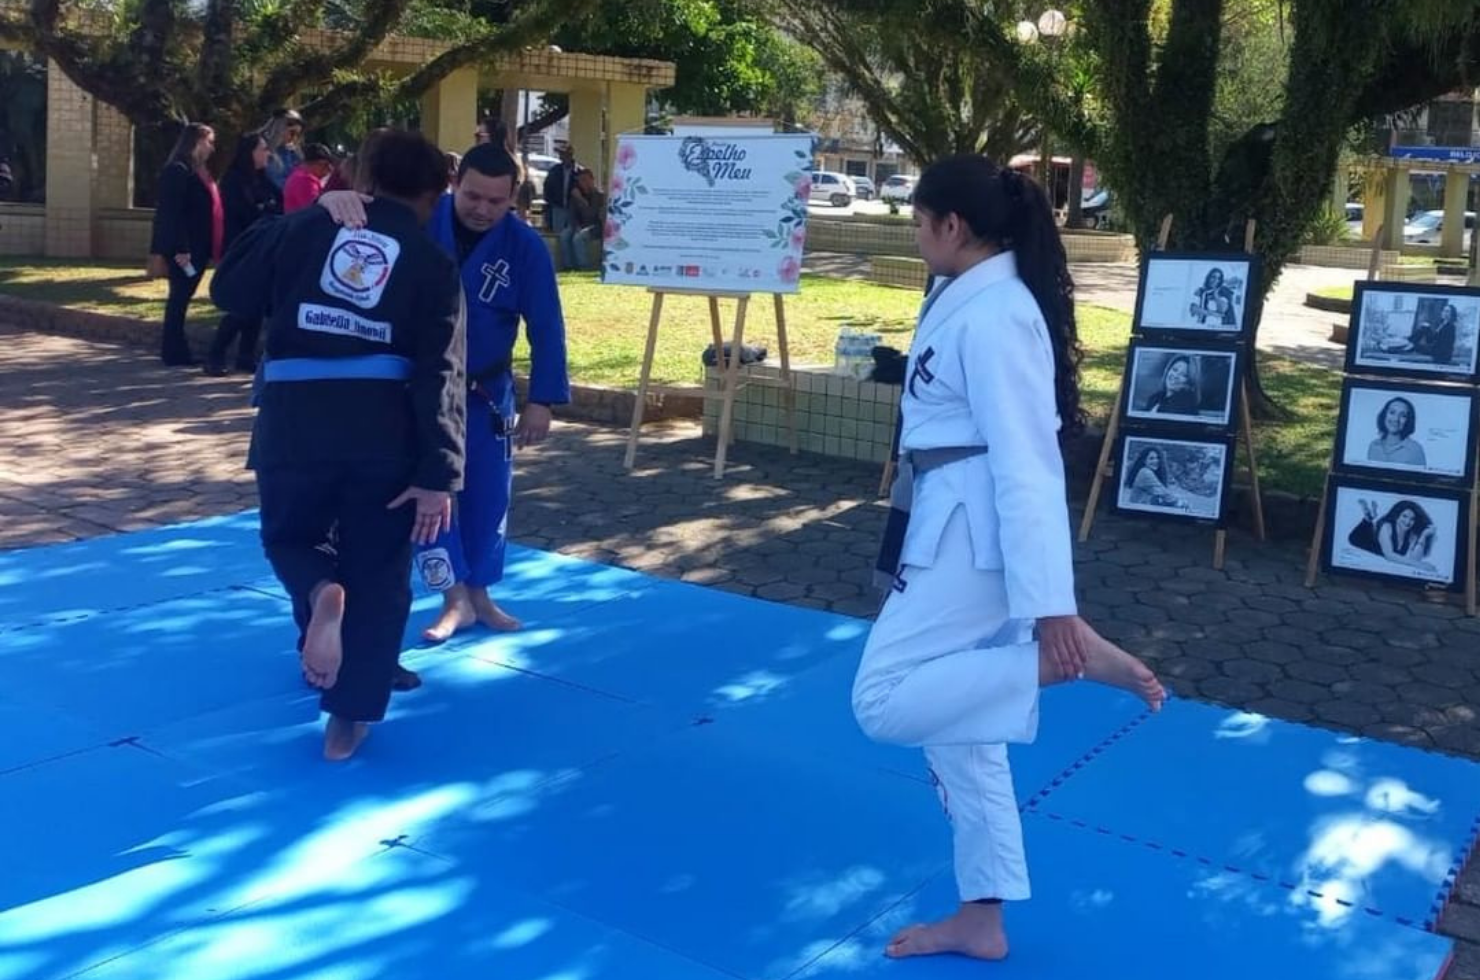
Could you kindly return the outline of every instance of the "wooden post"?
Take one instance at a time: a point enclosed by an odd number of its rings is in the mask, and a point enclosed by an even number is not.
[[[636,395],[628,443],[624,463],[626,469],[631,470],[635,464],[638,436],[642,422],[644,409],[649,385],[663,303],[664,295],[661,291],[654,291],[650,315],[649,329],[640,374],[639,386]]]
[[[1089,492],[1078,535],[1078,541],[1083,542],[1088,539],[1095,517],[1104,480],[1115,473],[1115,466],[1111,458],[1119,424],[1120,410],[1124,381],[1123,376],[1121,384],[1117,389],[1112,403],[1110,416]],[[1155,251],[1164,251],[1168,244],[1174,216],[1168,213],[1161,222]]]
[[[743,340],[745,318],[749,300],[749,294],[743,294],[738,298],[731,354],[726,361],[727,366],[724,375],[722,404],[717,436],[718,444],[714,465],[713,478],[718,479],[723,476],[727,453],[732,434],[734,402],[738,381],[741,347]]]

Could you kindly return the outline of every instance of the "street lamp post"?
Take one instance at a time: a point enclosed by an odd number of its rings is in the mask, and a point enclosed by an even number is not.
[[[1036,22],[1026,19],[1016,24],[1016,35],[1022,44],[1033,44],[1041,40],[1048,46],[1048,50],[1056,55],[1061,39],[1069,33],[1070,22],[1063,12],[1050,7],[1041,13]],[[1046,123],[1041,122],[1040,165],[1040,177],[1052,207],[1056,204],[1055,179],[1053,166],[1051,133]],[[1069,203],[1072,211],[1076,202],[1072,172],[1069,190]]]

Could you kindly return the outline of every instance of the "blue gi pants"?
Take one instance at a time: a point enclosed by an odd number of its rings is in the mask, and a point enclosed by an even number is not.
[[[512,493],[515,413],[515,394],[512,373],[507,373],[478,385],[467,397],[467,427],[464,489],[456,496],[451,530],[440,534],[431,545],[418,547],[415,561],[425,587],[442,592],[456,584],[483,589],[502,580],[506,549],[507,518]]]
[[[344,657],[337,683],[321,695],[321,710],[350,721],[371,722],[382,720],[389,702],[392,681],[411,604],[409,580],[415,507],[409,504],[391,511],[385,506],[409,486],[410,468],[407,464],[366,461],[265,468],[257,471],[262,541],[267,558],[290,596],[301,639],[310,615],[309,594],[322,581],[338,582],[347,592],[342,634]],[[337,524],[335,550],[320,547]]]

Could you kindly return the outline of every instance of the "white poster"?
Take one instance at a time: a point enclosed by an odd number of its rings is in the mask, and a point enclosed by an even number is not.
[[[798,291],[811,182],[811,135],[620,136],[609,192],[608,216],[604,232],[603,283],[702,290],[791,293]]]

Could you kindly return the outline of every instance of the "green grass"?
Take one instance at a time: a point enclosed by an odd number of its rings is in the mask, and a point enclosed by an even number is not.
[[[1314,291],[1314,295],[1331,299],[1352,300],[1354,292],[1354,287],[1350,285],[1334,285],[1320,288]]]
[[[1340,389],[1339,373],[1272,355],[1259,355],[1269,395],[1292,413],[1296,421],[1255,426],[1260,469],[1265,486],[1303,495],[1318,495],[1329,463]],[[651,308],[651,295],[642,287],[602,286],[592,273],[563,273],[560,278],[572,378],[575,382],[631,388],[636,386]],[[847,323],[880,332],[884,343],[906,350],[921,297],[915,290],[804,275],[801,292],[784,299],[793,364],[831,364],[837,331]],[[162,319],[165,290],[163,282],[144,280],[136,265],[12,259],[0,261],[0,293],[82,309],[151,320]],[[1129,332],[1127,313],[1081,304],[1077,317],[1085,355],[1080,372],[1084,403],[1095,424],[1104,424],[1120,384]],[[671,295],[665,299],[652,379],[659,384],[695,384],[702,379],[701,352],[713,341],[706,299]],[[761,296],[748,305],[746,341],[767,346],[773,364],[779,356],[772,299]],[[205,297],[205,285],[191,308],[191,321],[213,325],[219,316]],[[735,300],[720,302],[721,324],[727,341],[734,327]]]

